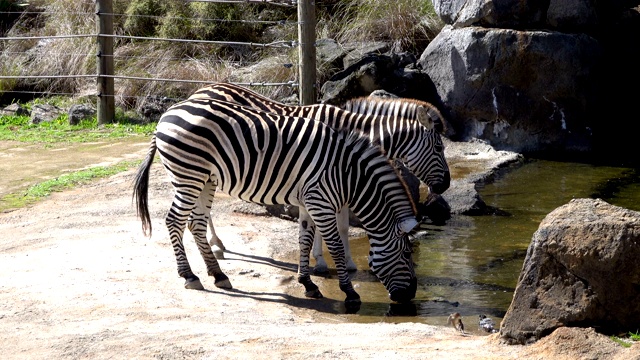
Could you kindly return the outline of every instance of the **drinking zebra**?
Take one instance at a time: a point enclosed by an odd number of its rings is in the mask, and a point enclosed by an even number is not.
[[[304,106],[291,106],[272,100],[244,87],[228,83],[217,83],[200,89],[191,94],[190,99],[198,98],[223,100],[278,114],[308,118],[322,122],[335,129],[347,129],[360,132],[369,137],[373,142],[381,145],[388,158],[401,160],[412,173],[429,186],[430,191],[439,194],[448,189],[450,182],[450,173],[444,154],[444,148],[440,133],[444,133],[444,123],[442,115],[433,105],[422,101],[403,99],[358,98],[347,102],[344,109],[334,106],[323,104]],[[338,222],[339,231],[344,244],[348,270],[356,270],[356,265],[352,259],[348,239],[348,208],[341,210]],[[317,233],[313,247],[313,255],[316,260],[315,272],[328,272],[328,267],[322,255],[322,239]],[[226,248],[217,235],[210,218],[209,225],[211,232],[210,244],[219,248],[215,253],[220,253]]]
[[[145,234],[151,233],[151,222],[148,207],[148,184],[149,170],[157,149],[175,190],[174,201],[165,219],[177,262],[179,275],[185,278],[185,288],[204,289],[198,277],[191,270],[183,245],[185,225],[192,232],[209,274],[215,278],[215,286],[222,288],[232,288],[229,279],[222,271],[206,239],[207,224],[216,185],[225,193],[246,201],[263,204],[292,204],[301,208],[299,244],[300,250],[298,281],[304,285],[308,297],[323,297],[310,277],[309,255],[316,228],[325,240],[336,265],[341,290],[346,293],[346,305],[360,304],[360,298],[353,288],[346,269],[344,249],[337,230],[336,215],[339,209],[348,206],[361,220],[370,242],[369,267],[388,290],[391,301],[407,302],[415,296],[417,281],[411,256],[411,246],[407,234],[417,223],[414,204],[408,195],[406,186],[377,146],[372,146],[368,139],[353,133],[337,132],[320,122],[265,112],[231,103],[206,99],[191,99],[173,105],[161,117],[147,155],[136,175],[134,188],[137,210]]]

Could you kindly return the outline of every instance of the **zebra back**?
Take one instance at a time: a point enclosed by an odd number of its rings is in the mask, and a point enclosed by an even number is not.
[[[345,109],[325,104],[319,104],[303,106],[291,106],[274,101],[241,86],[227,83],[217,83],[196,91],[189,99],[208,99],[228,101],[266,111],[283,115],[308,118],[325,123],[334,129],[346,129],[363,133],[373,142],[380,144],[389,158],[402,160],[413,174],[428,185],[433,192],[442,193],[449,187],[450,178],[448,165],[444,156],[444,148],[439,133],[444,131],[444,123],[440,112],[431,104],[416,100],[401,99],[395,100],[384,100],[376,98],[360,98],[348,102]]]
[[[446,131],[444,118],[433,104],[413,99],[396,99],[369,97],[362,97],[347,101],[344,108],[348,111],[381,119],[385,119],[382,127],[387,130],[389,136],[383,139],[383,147],[389,152],[389,157],[402,159],[413,174],[429,185],[431,191],[439,194],[447,190],[450,184],[450,173],[444,152],[444,145],[440,135]],[[389,144],[384,142],[389,140]]]
[[[290,106],[270,99],[256,92],[244,87],[230,83],[223,82],[209,85],[195,91],[188,99],[208,99],[224,101],[235,103],[242,105],[269,112],[288,114]]]
[[[431,104],[427,102],[414,99],[401,99],[368,97],[360,97],[346,102],[344,106],[345,110],[357,113],[378,116],[388,116],[397,119],[401,118],[418,121],[428,129],[434,128],[438,133],[443,134],[447,131],[443,116],[437,108]]]

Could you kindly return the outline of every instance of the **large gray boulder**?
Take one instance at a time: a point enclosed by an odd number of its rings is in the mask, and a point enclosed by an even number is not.
[[[456,29],[447,25],[428,46],[418,61],[419,66],[427,73],[444,105],[443,111],[453,126],[460,139],[479,138],[487,141],[496,148],[520,152],[530,152],[559,149],[566,151],[586,151],[591,149],[591,123],[597,83],[593,74],[601,55],[598,43],[590,37],[582,34],[567,34],[539,31],[523,31],[474,27]]]
[[[528,0],[433,0],[434,9],[440,18],[447,24],[457,27],[478,26],[502,28],[525,29],[548,29],[566,31],[570,32],[577,29],[586,29],[597,25],[600,18],[596,0],[552,0],[548,1]]]
[[[640,213],[611,205],[599,199],[576,199],[556,209],[546,216],[535,233],[526,255],[512,302],[501,324],[500,337],[511,344],[524,344],[533,342],[549,334],[559,327],[593,327],[600,332],[614,334],[637,331],[640,323],[640,235]]]

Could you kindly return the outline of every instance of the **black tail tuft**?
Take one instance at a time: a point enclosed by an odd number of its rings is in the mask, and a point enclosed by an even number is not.
[[[135,177],[133,197],[135,198],[137,215],[142,221],[142,228],[144,235],[151,237],[152,229],[150,216],[148,208],[148,183],[151,164],[153,163],[155,153],[157,149],[155,135],[151,141],[150,147],[146,157],[140,166]]]

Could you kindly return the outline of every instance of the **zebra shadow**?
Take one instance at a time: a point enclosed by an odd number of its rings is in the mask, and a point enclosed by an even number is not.
[[[293,307],[334,315],[350,314],[357,315],[362,307],[366,308],[365,313],[359,315],[386,317],[414,317],[419,315],[417,309],[417,304],[412,302],[406,304],[388,303],[368,302],[364,301],[361,305],[346,307],[343,300],[333,299],[326,297],[319,299],[314,299],[277,292],[254,292],[235,288],[226,290],[214,290],[208,289],[200,290],[208,293],[235,298],[249,298],[257,301],[273,303],[277,303]]]
[[[329,298],[314,299],[303,297],[298,297],[284,293],[274,292],[256,292],[243,290],[235,288],[224,290],[211,290],[209,289],[201,290],[209,293],[236,298],[249,298],[257,301],[273,303],[277,303],[288,306],[330,314],[340,314],[351,313],[345,306],[343,301]]]
[[[236,252],[229,250],[224,250],[225,255],[229,254],[235,255],[241,258],[228,258],[225,256],[225,260],[236,261],[240,261],[257,264],[268,265],[283,270],[297,273],[298,269],[298,264],[282,261],[277,260],[267,257],[252,255],[244,254]]]
[[[278,303],[294,307],[332,314],[358,314],[361,308],[365,309],[363,315],[386,316],[417,316],[416,303],[399,304],[363,301],[360,305],[346,307],[343,300],[324,297],[320,299],[314,299],[294,296],[286,293],[270,292],[252,292],[235,288],[227,290],[204,290],[208,292],[233,297],[243,297],[265,302]],[[240,261],[255,264],[268,265],[297,275],[298,264],[261,256],[245,254],[225,249],[225,255],[234,255],[234,257],[224,257],[229,261]],[[367,282],[378,282],[377,278],[367,270],[349,272],[349,276],[352,281]],[[337,279],[337,274],[334,268],[330,268],[329,272],[314,275],[327,279]]]

